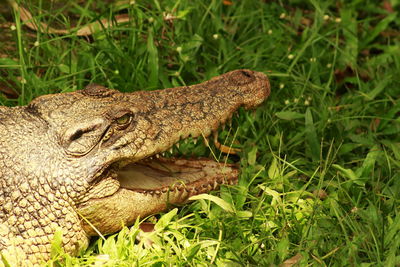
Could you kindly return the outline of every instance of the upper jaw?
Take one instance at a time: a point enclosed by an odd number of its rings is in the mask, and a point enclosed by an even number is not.
[[[231,119],[233,114],[241,107],[248,109],[257,107],[269,96],[270,90],[269,80],[264,73],[247,70],[236,70],[224,74],[202,83],[194,85],[151,91],[142,91],[123,95],[125,100],[134,104],[146,102],[145,107],[140,107],[140,113],[137,118],[134,135],[132,135],[133,142],[137,149],[135,159],[140,160],[161,153],[169,149],[175,144],[190,137],[195,138],[208,136]]]

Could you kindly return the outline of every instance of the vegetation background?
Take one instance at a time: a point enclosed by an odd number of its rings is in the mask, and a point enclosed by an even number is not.
[[[139,232],[137,224],[105,239],[94,240],[88,250],[75,258],[64,254],[55,241],[52,261],[47,266],[101,266],[256,266],[400,266],[400,118],[400,25],[398,0],[374,1],[314,1],[211,0],[205,1],[170,0],[116,1],[72,0],[66,1],[27,0],[0,3],[0,105],[25,105],[38,95],[77,90],[93,82],[123,91],[148,90],[196,83],[234,69],[247,68],[266,73],[271,78],[272,92],[268,101],[254,112],[240,111],[231,126],[220,131],[219,141],[241,149],[239,156],[229,156],[229,160],[241,164],[240,185],[225,187],[213,197],[204,198],[162,216],[151,217],[149,221],[157,221],[155,231],[146,235],[155,244],[151,247],[134,241]],[[180,147],[178,154],[224,158],[219,151],[202,143],[189,143]],[[31,16],[10,7],[11,2],[25,9]]]

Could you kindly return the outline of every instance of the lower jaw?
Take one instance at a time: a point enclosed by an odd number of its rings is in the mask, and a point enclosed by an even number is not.
[[[89,236],[111,233],[118,231],[124,226],[128,226],[134,223],[138,217],[143,218],[147,216],[167,210],[168,208],[186,203],[191,196],[212,191],[218,189],[221,184],[236,184],[239,172],[236,166],[232,164],[222,164],[209,159],[186,159],[160,158],[152,160],[145,160],[126,166],[118,172],[118,179],[120,183],[120,189],[112,195],[101,199],[91,199],[83,204],[78,209],[79,214],[83,217],[82,224],[85,231]]]

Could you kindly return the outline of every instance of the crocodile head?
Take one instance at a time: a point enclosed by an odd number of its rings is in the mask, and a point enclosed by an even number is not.
[[[168,204],[180,204],[185,202],[190,196],[216,189],[220,184],[236,182],[239,170],[233,165],[221,164],[209,159],[193,159],[163,158],[158,156],[184,139],[208,136],[228,120],[239,107],[253,108],[262,103],[269,95],[269,82],[264,74],[248,70],[236,70],[197,85],[153,91],[125,93],[94,85],[77,92],[41,96],[32,101],[28,106],[10,108],[0,107],[0,202],[2,206],[0,213],[0,250],[5,257],[22,259],[22,263],[35,263],[49,258],[52,238],[59,229],[63,235],[63,247],[68,252],[73,253],[87,246],[89,236],[118,231],[124,225],[132,224],[138,216],[143,217],[166,209]]]

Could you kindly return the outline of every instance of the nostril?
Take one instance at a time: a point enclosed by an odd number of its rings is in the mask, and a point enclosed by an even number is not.
[[[241,74],[242,74],[247,77],[250,78],[253,76],[248,72],[250,71],[245,70],[241,70]]]
[[[241,86],[252,83],[255,79],[254,73],[253,72],[249,70],[244,69],[242,70],[237,70],[230,73],[229,74],[231,81],[232,79],[233,84]]]

